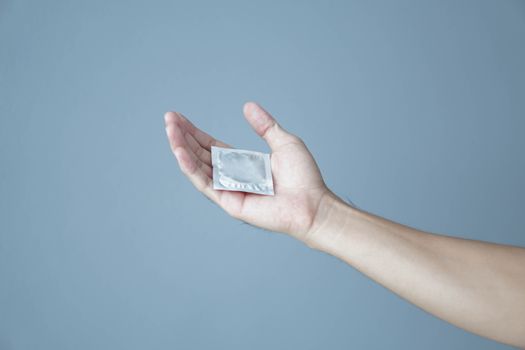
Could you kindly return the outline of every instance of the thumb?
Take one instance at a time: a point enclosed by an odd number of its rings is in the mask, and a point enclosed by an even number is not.
[[[245,117],[256,133],[264,139],[272,150],[273,151],[286,144],[296,142],[300,142],[299,138],[283,129],[271,115],[255,102],[248,102],[244,104],[243,111]]]

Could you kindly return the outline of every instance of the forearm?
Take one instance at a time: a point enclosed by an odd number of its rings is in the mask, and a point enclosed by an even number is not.
[[[397,294],[440,318],[480,335],[513,345],[525,347],[525,249],[443,236],[422,232],[350,207],[330,193],[323,198],[318,210],[315,223],[306,239],[308,245],[342,259],[363,273]]]

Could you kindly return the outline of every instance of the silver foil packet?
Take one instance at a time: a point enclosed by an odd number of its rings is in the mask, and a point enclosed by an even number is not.
[[[211,146],[211,152],[213,171],[213,188],[219,190],[223,190],[249,192],[266,195],[274,195],[273,182],[271,168],[270,155],[263,153],[252,151]]]

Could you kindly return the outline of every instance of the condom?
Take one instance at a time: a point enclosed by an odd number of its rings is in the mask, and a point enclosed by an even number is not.
[[[265,195],[274,195],[273,182],[271,170],[270,156],[269,154],[252,151],[211,146],[211,151],[213,174],[213,188],[217,190],[240,191],[260,194]]]

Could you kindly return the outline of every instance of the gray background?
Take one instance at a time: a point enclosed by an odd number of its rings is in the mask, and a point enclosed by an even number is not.
[[[309,249],[288,237],[258,230],[229,218],[190,186],[180,173],[164,136],[163,112],[172,109],[182,111],[204,129],[237,147],[266,151],[264,143],[256,137],[242,117],[242,104],[250,99],[260,102],[290,130],[303,137],[317,158],[329,187],[364,209],[418,228],[470,238],[525,245],[523,223],[525,124],[525,3],[516,1],[253,2],[99,1],[0,1],[0,349],[345,349],[354,348],[497,349],[503,346],[462,331],[419,310],[332,257]]]

